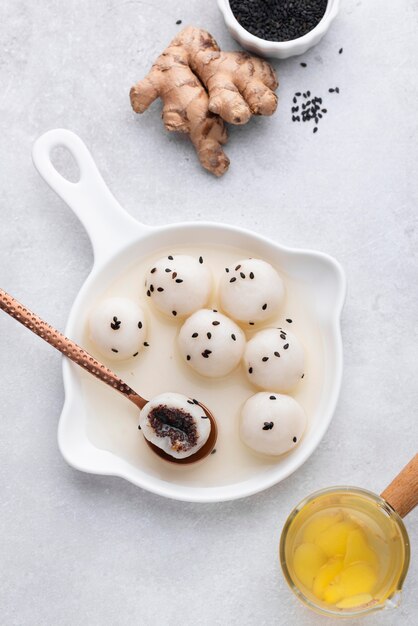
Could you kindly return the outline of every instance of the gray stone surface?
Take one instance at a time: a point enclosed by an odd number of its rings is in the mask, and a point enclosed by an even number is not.
[[[93,263],[89,242],[78,221],[33,170],[30,153],[33,140],[48,128],[65,127],[78,132],[91,149],[105,178],[121,203],[133,216],[148,223],[207,219],[240,224],[291,246],[318,248],[338,257],[348,274],[348,295],[343,317],[345,371],[340,403],[326,437],[309,461],[295,475],[266,492],[242,501],[216,505],[195,505],[163,500],[118,479],[81,474],[66,465],[56,447],[56,430],[63,399],[60,356],[4,315],[0,314],[0,504],[1,508],[0,623],[5,626],[241,625],[320,626],[326,620],[303,609],[285,586],[276,559],[281,525],[291,507],[308,492],[332,484],[349,483],[380,491],[417,449],[418,274],[417,263],[418,137],[417,106],[418,9],[415,0],[398,3],[389,0],[343,1],[340,14],[324,41],[302,58],[275,63],[281,80],[279,112],[271,119],[254,119],[248,126],[231,130],[227,151],[233,165],[220,181],[202,171],[187,140],[163,132],[157,104],[140,119],[129,110],[128,90],[178,30],[176,19],[208,28],[224,48],[235,47],[224,26],[215,2],[82,0],[2,0],[0,7],[0,182],[0,284],[55,325],[63,329],[72,302]],[[401,608],[368,619],[375,626],[405,626],[418,623],[416,542],[418,537],[418,512],[406,519],[413,544],[413,558]],[[290,110],[294,91],[308,90],[323,97],[328,112],[315,136],[307,125],[292,124]],[[340,95],[327,93],[332,86],[340,86]]]

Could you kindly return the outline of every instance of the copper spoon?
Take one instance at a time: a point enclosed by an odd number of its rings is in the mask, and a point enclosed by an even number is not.
[[[99,362],[85,350],[59,332],[21,304],[15,299],[0,288],[0,309],[1,309],[51,345],[75,363],[114,389],[118,391],[141,410],[148,402],[130,387],[107,367]],[[199,403],[210,421],[211,429],[208,440],[196,453],[185,458],[174,458],[144,438],[151,449],[159,456],[168,461],[179,464],[190,464],[205,458],[213,451],[217,438],[217,425],[214,416],[203,404]]]

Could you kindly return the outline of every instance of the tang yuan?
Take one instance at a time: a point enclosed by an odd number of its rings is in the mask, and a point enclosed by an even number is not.
[[[161,312],[171,317],[186,317],[207,304],[212,290],[212,274],[206,265],[202,256],[198,258],[188,255],[170,255],[160,259],[153,264],[146,274],[145,287],[146,294],[151,300],[154,306]]]
[[[200,450],[207,441],[211,431],[211,422],[204,410],[197,401],[181,394],[168,392],[158,395],[150,400],[141,411],[139,424],[143,434],[146,439],[172,457],[179,459],[188,457]]]
[[[241,414],[240,432],[242,440],[248,447],[257,452],[268,455],[281,455],[293,449],[299,442],[306,427],[306,416],[302,408],[295,399],[289,396],[270,392],[260,392],[250,397],[244,405]]]
[[[219,291],[221,306],[224,312],[236,321],[244,322],[250,325],[265,321],[278,312],[283,303],[285,294],[284,283],[275,269],[268,263],[262,260],[253,258],[239,261],[233,265],[226,268],[220,282]]]
[[[237,367],[243,355],[245,344],[245,337],[243,332],[237,324],[216,310],[203,309],[196,312],[184,322],[179,334],[178,341],[182,356],[190,367],[203,376],[212,377],[220,377],[228,374]]]
[[[133,357],[137,357],[141,350],[148,345],[146,341],[147,335],[146,321],[143,309],[135,302],[127,298],[115,297],[102,300],[92,311],[89,318],[89,333],[91,339],[101,354],[114,360],[125,360]]]
[[[277,392],[286,393],[294,388],[304,375],[304,350],[300,342],[294,334],[289,331],[278,328],[271,328],[260,331],[247,343],[244,356],[245,369],[247,374],[248,380],[258,387],[267,390],[271,389]]]

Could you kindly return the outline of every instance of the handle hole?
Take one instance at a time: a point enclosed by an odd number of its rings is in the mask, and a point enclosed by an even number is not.
[[[78,165],[75,159],[69,149],[62,146],[56,146],[51,150],[50,159],[55,168],[63,178],[72,183],[78,183],[81,177],[81,173]]]

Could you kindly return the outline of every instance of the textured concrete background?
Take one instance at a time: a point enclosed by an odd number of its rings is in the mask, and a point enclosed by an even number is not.
[[[56,326],[63,329],[72,302],[93,263],[90,244],[78,221],[35,172],[29,155],[36,136],[53,127],[71,128],[85,139],[113,193],[134,217],[153,224],[192,219],[207,219],[244,225],[288,245],[317,248],[336,256],[346,269],[349,288],[343,319],[345,366],[343,389],[333,423],[315,454],[294,476],[266,492],[242,501],[217,505],[194,505],[162,500],[118,479],[80,474],[66,465],[56,447],[56,428],[63,401],[60,356],[4,315],[0,314],[0,504],[1,508],[0,621],[3,626],[230,625],[316,626],[333,623],[300,607],[281,578],[276,555],[280,528],[290,508],[307,493],[330,484],[350,483],[380,491],[417,449],[417,317],[418,84],[418,7],[415,0],[343,1],[340,15],[322,43],[302,57],[275,63],[280,77],[280,109],[272,119],[254,119],[248,126],[232,129],[227,151],[233,164],[226,176],[218,181],[200,169],[190,145],[182,138],[163,132],[157,104],[141,119],[131,112],[127,92],[178,30],[176,19],[208,28],[224,48],[236,48],[225,28],[215,2],[82,0],[3,0],[0,4],[0,195],[0,284]],[[404,626],[418,623],[417,588],[418,512],[406,519],[412,541],[413,557],[402,606],[394,613],[383,613],[364,621],[375,626]],[[307,89],[323,97],[328,112],[315,136],[307,125],[291,123],[292,93]],[[340,86],[340,95],[327,93],[332,86]]]

